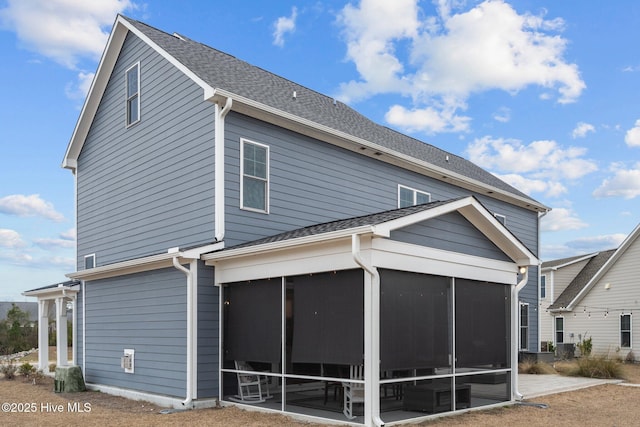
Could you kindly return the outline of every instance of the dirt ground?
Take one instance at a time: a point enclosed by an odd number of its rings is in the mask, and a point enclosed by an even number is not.
[[[10,381],[0,377],[0,402],[2,409],[0,416],[0,425],[31,426],[78,426],[88,427],[97,426],[185,426],[190,425],[225,426],[314,426],[318,424],[298,422],[286,416],[245,411],[237,408],[207,409],[161,414],[163,408],[144,402],[138,402],[97,392],[75,393],[53,393],[53,379],[47,377],[34,384],[19,376]],[[640,388],[609,384],[570,392],[562,393],[536,398],[531,402],[548,404],[548,409],[518,405],[448,417],[421,424],[427,426],[546,426],[550,425],[577,426],[621,426],[640,425]],[[628,382],[640,384],[640,365],[625,365],[625,376]]]

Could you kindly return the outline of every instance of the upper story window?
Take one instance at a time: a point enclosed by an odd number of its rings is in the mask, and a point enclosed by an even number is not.
[[[241,208],[251,210],[268,213],[269,207],[269,146],[242,139],[241,144]]]
[[[428,203],[431,201],[431,197],[430,193],[423,192],[406,186],[398,185],[398,207],[401,208],[421,204]]]
[[[540,280],[540,297],[541,299],[545,299],[546,297],[546,275],[541,275]]]
[[[507,216],[495,213],[494,212],[494,216],[501,224],[506,226],[506,217]]]
[[[620,347],[625,348],[631,348],[632,344],[631,339],[632,332],[631,327],[631,314],[620,314]]]
[[[126,70],[126,125],[129,126],[140,121],[140,64],[138,63]]]
[[[87,269],[95,268],[96,266],[96,256],[95,254],[92,254],[84,256],[84,268]]]

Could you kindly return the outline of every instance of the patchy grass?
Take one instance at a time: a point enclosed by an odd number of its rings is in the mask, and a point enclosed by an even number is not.
[[[623,365],[620,361],[599,356],[597,357],[582,357],[571,362],[557,363],[555,365],[556,370],[563,375],[574,376],[578,376],[591,378],[614,379],[624,379],[624,375],[625,371]]]

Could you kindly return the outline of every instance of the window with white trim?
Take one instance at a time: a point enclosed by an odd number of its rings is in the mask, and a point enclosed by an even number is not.
[[[545,299],[546,297],[546,275],[541,275],[540,280],[540,297],[541,299]]]
[[[527,303],[520,302],[520,350],[528,350],[529,332],[529,304]]]
[[[136,123],[140,120],[140,63],[138,63],[126,70],[126,125],[129,126]]]
[[[84,256],[84,268],[87,269],[95,268],[96,266],[96,256],[95,254],[92,254]]]
[[[243,139],[241,141],[241,184],[240,188],[241,194],[241,208],[244,209],[267,213],[269,209],[269,146]]]
[[[402,185],[398,185],[398,207],[401,208],[427,203],[431,202],[431,194],[426,192],[421,191],[408,187]]]
[[[620,347],[625,348],[631,348],[632,344],[631,339],[632,335],[632,331],[631,314],[627,313],[620,315]]]
[[[506,216],[501,214],[494,213],[494,216],[501,224],[506,226]]]
[[[564,317],[560,316],[556,316],[558,317],[555,317],[555,334],[556,344],[563,343],[564,341]]]

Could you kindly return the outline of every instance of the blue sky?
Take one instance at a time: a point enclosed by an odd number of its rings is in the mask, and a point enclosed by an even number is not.
[[[255,1],[83,0],[0,0],[0,48],[2,52],[0,114],[1,159],[0,177],[0,300],[24,300],[20,292],[65,280],[64,274],[74,270],[75,218],[73,176],[59,166],[117,12],[170,32],[177,32],[328,95],[336,96],[373,120],[474,161],[553,209],[542,221],[541,258],[546,260],[617,247],[640,221],[640,50],[640,4],[636,1],[533,0],[493,1],[449,0]]]

